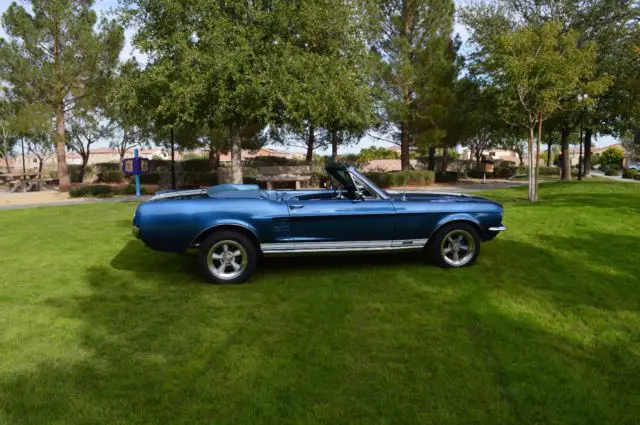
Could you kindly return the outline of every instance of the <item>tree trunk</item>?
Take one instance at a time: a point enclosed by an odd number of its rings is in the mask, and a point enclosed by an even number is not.
[[[306,163],[311,164],[313,160],[313,154],[315,142],[315,129],[312,123],[309,126],[309,132],[307,142]]]
[[[87,148],[87,152],[81,155],[82,161],[81,168],[79,174],[80,183],[82,183],[84,180],[85,173],[89,158],[89,152]]]
[[[7,174],[11,172],[8,158],[8,154],[9,153],[5,152],[4,157],[6,169]]]
[[[476,168],[478,171],[481,167],[482,151],[478,149],[474,154],[476,159]]]
[[[534,133],[535,125],[535,121],[531,120],[529,126],[528,151],[529,155],[528,156],[528,198],[531,202],[535,202],[535,174],[534,161],[535,153],[533,147]]]
[[[547,167],[550,167],[551,165],[552,145],[553,144],[552,141],[550,133],[547,138],[548,138],[547,146],[548,148],[546,164]]]
[[[242,144],[240,132],[237,128],[235,123],[232,123],[230,127],[231,147],[231,182],[235,184],[243,184],[242,156]]]
[[[541,144],[542,136],[543,125],[543,121],[542,114],[538,112],[538,136],[536,145],[535,168],[535,190],[534,195],[535,199],[534,202],[538,202],[539,198],[539,160]]]
[[[337,160],[338,152],[338,143],[339,139],[337,131],[332,131],[331,134],[331,138],[332,152],[331,157],[334,162]]]
[[[569,141],[570,131],[567,126],[563,126],[561,132],[561,143],[562,149],[563,161],[561,165],[562,169],[561,181],[571,181],[571,161],[569,149]]]
[[[592,150],[591,139],[594,131],[590,128],[586,128],[584,138],[584,162],[583,166],[584,168],[583,173],[584,177],[591,177],[591,156]]]
[[[431,147],[429,148],[428,159],[428,170],[433,171],[435,171],[436,159],[436,149],[435,147]]]
[[[524,166],[524,163],[523,152],[521,151],[517,153],[519,158],[519,166],[522,167]]]
[[[401,152],[400,156],[401,162],[401,170],[404,171],[410,170],[410,136],[407,123],[403,122],[400,126],[401,130],[401,146],[400,144]]]
[[[401,170],[404,171],[410,170],[411,166],[410,161],[410,146],[411,142],[410,129],[410,113],[402,118],[400,123],[401,139],[401,150],[400,154],[401,164]],[[400,36],[401,42],[407,42],[408,46],[410,44],[409,40],[412,15],[412,8],[408,1],[404,0],[402,3],[402,22],[400,32]],[[403,104],[406,108],[405,113],[410,107],[412,99],[412,89],[409,84],[406,72],[402,74],[402,100]]]
[[[59,184],[59,190],[62,192],[68,192],[70,188],[70,180],[66,161],[65,140],[65,129],[64,106],[62,101],[58,103],[56,110],[56,127],[57,131],[55,137],[57,165]]]
[[[212,170],[216,170],[219,168],[220,160],[220,152],[213,146],[212,142],[209,147],[210,147],[208,155],[209,164]]]
[[[448,147],[444,146],[446,147],[443,147],[443,156],[441,168],[441,172],[445,172],[447,171],[448,163]]]

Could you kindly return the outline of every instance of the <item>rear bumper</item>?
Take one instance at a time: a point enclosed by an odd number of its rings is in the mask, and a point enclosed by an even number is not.
[[[508,229],[503,225],[499,225],[501,226],[491,227],[488,230],[492,232],[500,232],[505,231]]]

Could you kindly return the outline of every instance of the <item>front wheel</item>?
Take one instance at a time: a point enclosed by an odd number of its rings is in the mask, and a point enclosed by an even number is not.
[[[477,231],[472,225],[465,223],[451,223],[438,230],[429,242],[428,248],[429,256],[433,262],[443,268],[455,268],[464,267],[473,264],[476,260],[480,251],[480,239]]]
[[[245,236],[238,232],[225,230],[211,234],[200,246],[198,254],[198,261],[199,267],[207,279],[213,283],[241,283],[246,281],[250,278],[254,271],[257,263],[257,253],[254,244]]]

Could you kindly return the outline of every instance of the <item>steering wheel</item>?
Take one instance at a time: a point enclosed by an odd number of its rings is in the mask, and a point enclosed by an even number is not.
[[[340,185],[333,185],[333,181],[331,184],[331,189],[333,190],[332,195],[332,199],[336,199],[339,200],[344,199],[344,197],[343,192],[339,186]]]

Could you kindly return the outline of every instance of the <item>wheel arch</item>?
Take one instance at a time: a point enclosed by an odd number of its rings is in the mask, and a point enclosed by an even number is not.
[[[247,237],[253,244],[257,253],[261,252],[259,240],[255,231],[248,226],[238,223],[221,223],[206,228],[199,233],[193,240],[190,245],[190,247],[195,247],[201,244],[207,237],[216,232],[227,230],[237,232]]]
[[[471,225],[477,232],[480,240],[484,240],[484,232],[478,220],[472,216],[467,214],[454,215],[446,217],[438,223],[434,229],[429,236],[429,241],[431,241],[436,233],[445,226],[455,223],[463,223]]]

